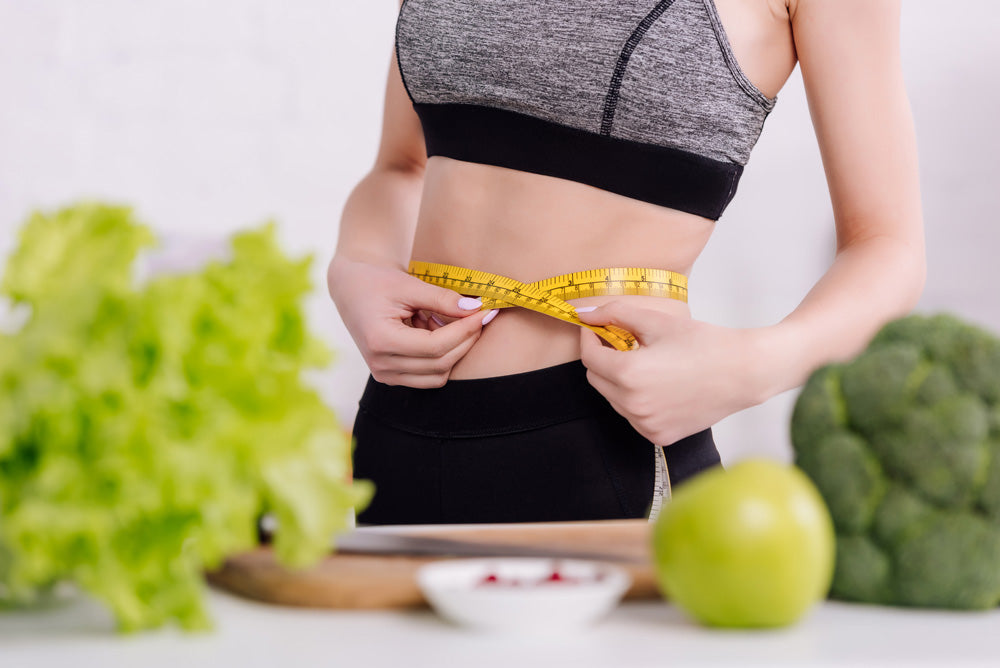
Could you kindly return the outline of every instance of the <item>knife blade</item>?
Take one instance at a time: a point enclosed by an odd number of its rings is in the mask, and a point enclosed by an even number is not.
[[[376,533],[355,529],[337,535],[334,539],[334,552],[345,554],[366,554],[473,557],[504,557],[509,556],[567,558],[638,563],[646,561],[639,556],[608,552],[575,549],[552,545],[523,545],[493,542],[469,541],[392,533],[381,531]]]

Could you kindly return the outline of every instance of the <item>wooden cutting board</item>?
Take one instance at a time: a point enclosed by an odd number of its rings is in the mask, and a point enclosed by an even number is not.
[[[276,561],[270,547],[262,548],[228,559],[220,569],[206,575],[212,585],[244,597],[275,604],[306,607],[352,609],[407,608],[427,605],[416,583],[415,574],[419,566],[449,557],[333,553],[314,567],[297,571],[284,568]],[[647,519],[601,521],[466,525],[436,525],[381,527],[376,528],[405,534],[481,542],[524,545],[539,547],[593,551],[622,556],[634,561],[616,563],[629,571],[634,581],[625,598],[648,599],[660,597],[652,567],[649,541],[651,528]]]

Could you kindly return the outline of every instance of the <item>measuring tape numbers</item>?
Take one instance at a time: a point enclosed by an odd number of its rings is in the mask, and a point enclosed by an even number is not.
[[[619,267],[586,270],[564,274],[530,283],[526,283],[502,275],[451,265],[420,261],[410,261],[408,273],[429,283],[448,288],[465,295],[482,297],[482,311],[497,308],[522,307],[589,329],[620,351],[632,350],[639,345],[631,332],[614,325],[590,325],[581,321],[574,307],[565,300],[593,296],[624,295],[643,295],[670,298],[687,302],[687,279],[684,275],[664,269]]]
[[[408,273],[429,283],[451,289],[461,294],[482,297],[482,311],[497,308],[522,307],[589,329],[620,351],[633,350],[639,346],[635,336],[626,330],[614,325],[590,325],[581,321],[574,307],[565,300],[592,296],[639,295],[663,297],[687,302],[687,277],[669,270],[650,268],[616,267],[587,270],[563,274],[527,284],[509,277],[453,265],[421,261],[410,261]],[[664,500],[669,500],[672,494],[665,455],[661,446],[654,444],[655,472],[653,497],[648,518],[652,522],[658,516]]]

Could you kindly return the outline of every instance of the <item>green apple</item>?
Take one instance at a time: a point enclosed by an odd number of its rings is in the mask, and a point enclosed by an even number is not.
[[[724,627],[775,627],[789,625],[800,619],[814,603],[826,597],[832,580],[835,550],[835,534],[830,513],[811,480],[796,467],[766,460],[747,460],[728,468],[711,469],[677,486],[652,527],[652,547],[658,583],[663,594],[704,625]]]

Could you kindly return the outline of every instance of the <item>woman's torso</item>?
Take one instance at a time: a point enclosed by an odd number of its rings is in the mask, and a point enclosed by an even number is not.
[[[410,258],[474,268],[529,282],[564,273],[600,267],[647,267],[667,269],[688,275],[717,223],[709,218],[633,198],[571,180],[435,155],[427,160],[423,194]],[[517,373],[579,359],[580,328],[534,311],[514,307],[503,311],[484,329],[479,340],[453,368],[450,379],[476,378]],[[784,0],[716,0],[717,12],[741,69],[763,94],[774,98],[797,62]],[[690,310],[685,302],[663,298],[632,295],[582,298],[570,301],[576,306],[597,305],[614,299],[690,318]]]

